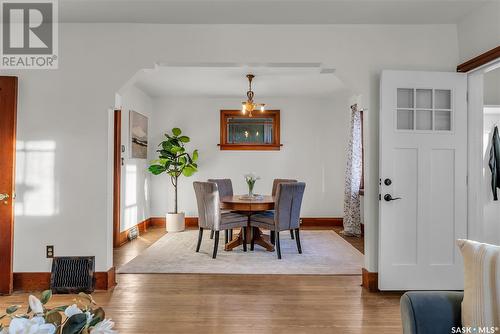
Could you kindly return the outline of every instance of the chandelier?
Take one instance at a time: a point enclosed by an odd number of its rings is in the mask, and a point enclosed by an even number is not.
[[[246,76],[248,79],[249,85],[249,89],[246,94],[247,96],[247,101],[242,102],[242,114],[246,114],[247,110],[249,113],[248,117],[253,117],[252,113],[255,109],[260,108],[260,111],[263,112],[265,111],[265,104],[259,103],[255,103],[253,99],[254,99],[254,93],[252,90],[252,81],[255,76],[252,74],[247,74]]]

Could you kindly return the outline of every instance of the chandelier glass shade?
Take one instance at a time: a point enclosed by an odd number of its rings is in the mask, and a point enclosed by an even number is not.
[[[248,111],[249,115],[247,116],[252,117],[252,112],[258,109],[262,112],[266,111],[265,110],[265,104],[261,103],[255,103],[254,100],[254,93],[252,90],[252,81],[255,76],[253,74],[249,74],[245,77],[247,77],[249,84],[249,89],[246,94],[247,96],[247,100],[242,102],[242,114],[246,114]]]

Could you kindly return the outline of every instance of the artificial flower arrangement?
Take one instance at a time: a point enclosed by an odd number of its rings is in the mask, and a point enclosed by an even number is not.
[[[256,181],[260,179],[261,178],[254,173],[250,173],[245,175],[244,176],[245,180],[248,186],[248,195],[249,197],[253,197],[254,194],[253,193],[254,186]]]
[[[45,306],[52,297],[52,293],[49,289],[41,293],[40,299],[32,295],[29,296],[29,306],[25,313],[18,313],[21,305],[14,305],[10,306],[5,310],[6,314],[0,316],[0,334],[109,334],[118,333],[113,329],[114,323],[109,319],[105,319],[105,311],[100,307],[96,307],[96,304],[91,295],[80,292],[74,300],[74,304],[49,308]],[[10,319],[10,323],[5,327],[2,323],[6,319]]]

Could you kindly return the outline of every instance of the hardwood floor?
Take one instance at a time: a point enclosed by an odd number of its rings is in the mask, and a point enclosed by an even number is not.
[[[98,291],[93,294],[97,303],[105,308],[107,315],[115,321],[118,333],[298,333],[348,333],[380,333],[389,334],[402,332],[399,311],[399,293],[368,293],[360,287],[361,276],[353,276],[233,275],[137,274],[118,274],[118,286],[112,291]],[[119,266],[128,261],[165,234],[162,228],[151,229],[139,238],[115,250],[115,265]],[[7,297],[0,297],[0,310],[11,304],[27,304],[27,294],[18,293]],[[52,304],[71,303],[72,295],[55,295]]]

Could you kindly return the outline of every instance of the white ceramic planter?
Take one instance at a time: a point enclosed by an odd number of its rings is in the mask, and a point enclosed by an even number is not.
[[[171,233],[174,232],[180,232],[184,230],[185,228],[185,212],[181,212],[176,214],[174,213],[167,213],[166,218],[166,230]]]

